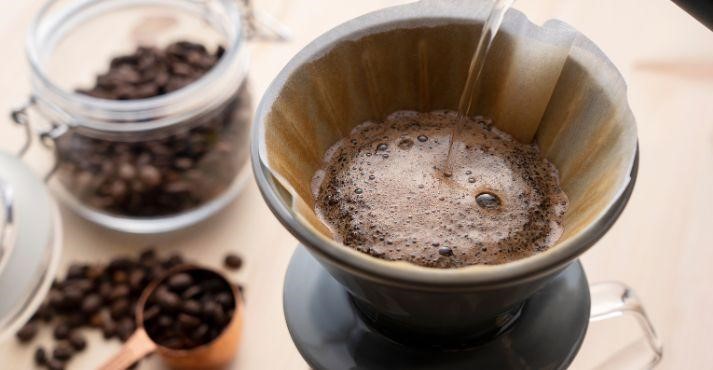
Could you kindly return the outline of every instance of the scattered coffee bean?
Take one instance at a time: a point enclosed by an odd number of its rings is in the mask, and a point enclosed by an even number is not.
[[[46,323],[51,321],[53,317],[53,312],[51,308],[47,302],[45,302],[41,304],[41,305],[33,316],[32,320],[40,320]]]
[[[73,356],[74,352],[72,347],[70,343],[66,341],[59,341],[56,345],[53,351],[53,357],[61,361],[67,361]]]
[[[23,343],[31,341],[36,336],[38,331],[38,325],[34,322],[30,321],[21,328],[16,334],[16,338]]]
[[[83,335],[79,332],[75,331],[70,334],[70,335],[68,339],[70,344],[71,344],[75,351],[79,352],[85,349],[87,344],[86,340]]]
[[[240,256],[231,253],[231,254],[226,255],[224,259],[224,264],[226,268],[233,270],[237,270],[241,268],[242,266],[242,259]]]
[[[84,314],[90,315],[98,311],[102,306],[102,297],[98,294],[90,294],[85,297],[82,303],[81,309]]]
[[[57,324],[53,331],[53,335],[54,339],[58,340],[62,340],[67,339],[69,335],[71,330],[65,319],[65,322],[61,322]]]
[[[65,365],[63,361],[53,358],[47,360],[47,368],[50,370],[65,370]]]
[[[45,365],[47,363],[48,357],[47,359],[47,354],[44,348],[43,347],[39,347],[35,350],[34,357],[34,361],[36,365],[41,366]]]
[[[128,340],[131,336],[135,330],[135,321],[128,317],[125,317],[118,323],[117,328],[117,335],[122,342]]]
[[[104,320],[104,321],[101,327],[102,333],[104,339],[109,339],[115,336],[117,332],[117,327],[114,321],[110,320]]]

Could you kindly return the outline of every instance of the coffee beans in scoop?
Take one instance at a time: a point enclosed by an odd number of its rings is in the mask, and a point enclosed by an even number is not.
[[[43,368],[60,370],[65,369],[72,358],[89,347],[85,335],[85,330],[92,329],[100,331],[105,339],[117,339],[124,342],[132,335],[136,328],[135,312],[140,296],[149,283],[163,276],[169,269],[184,263],[183,256],[176,254],[161,256],[152,248],[148,248],[136,256],[119,256],[105,263],[90,264],[86,263],[71,263],[62,279],[55,280],[45,300],[26,325],[16,333],[17,340],[22,343],[29,343],[34,339],[43,326],[48,326],[54,343],[49,346],[38,346],[34,354],[34,361],[38,368]],[[181,290],[182,294],[178,298],[171,296],[165,300],[164,306],[179,310],[185,310],[187,315],[202,317],[204,306],[202,298],[207,293],[202,284],[197,284],[190,278],[179,276],[170,280],[172,288]],[[215,300],[220,303],[224,314],[230,313],[224,296],[218,295]],[[215,320],[209,322],[212,326],[207,330],[206,338],[213,334]],[[155,307],[156,314],[163,313],[163,307]],[[182,317],[182,322],[186,323],[186,317]],[[149,316],[150,312],[146,310],[145,315]],[[212,310],[213,315],[220,315]],[[209,286],[217,285],[211,282]]]
[[[156,289],[148,299],[145,310],[144,325],[149,336],[158,344],[171,349],[189,349],[208,343],[220,335],[230,322],[237,307],[231,287],[221,276],[207,270],[195,269],[177,273],[165,279]]]

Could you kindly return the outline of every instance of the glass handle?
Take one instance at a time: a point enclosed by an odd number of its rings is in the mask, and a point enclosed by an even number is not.
[[[5,253],[8,248],[6,245],[7,235],[14,221],[13,208],[13,191],[9,184],[0,179],[0,200],[2,205],[4,217],[0,226],[0,267],[5,257]]]
[[[634,368],[653,369],[661,360],[663,352],[663,346],[656,332],[639,299],[631,288],[619,282],[594,283],[590,286],[591,302],[590,322],[594,322],[628,316],[635,318],[644,336],[644,346],[635,343],[618,351],[598,365],[595,369],[630,369]]]

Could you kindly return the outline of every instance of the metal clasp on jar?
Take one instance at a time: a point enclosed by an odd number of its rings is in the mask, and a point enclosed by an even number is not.
[[[11,112],[11,118],[14,123],[23,127],[25,132],[25,141],[16,156],[22,158],[30,148],[35,134],[39,137],[41,144],[46,148],[54,152],[54,157],[53,164],[43,178],[44,182],[48,182],[56,171],[59,165],[59,154],[55,140],[68,131],[68,126],[60,123],[52,122],[49,127],[38,129],[34,133],[29,116],[29,110],[37,104],[36,98],[33,95],[25,104]]]

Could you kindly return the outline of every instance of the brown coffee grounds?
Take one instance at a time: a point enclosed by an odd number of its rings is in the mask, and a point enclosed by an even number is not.
[[[450,268],[481,264],[499,264],[520,259],[545,250],[554,244],[562,234],[562,224],[568,201],[560,187],[556,167],[540,156],[537,146],[521,144],[481,119],[464,118],[452,111],[438,111],[430,113],[400,112],[392,114],[382,123],[367,122],[355,128],[348,138],[343,139],[326,152],[322,169],[315,174],[312,186],[316,212],[332,230],[336,240],[352,248],[386,260],[401,260],[428,267]],[[452,130],[460,119],[463,127],[453,145],[452,176],[445,176],[443,170]]]

